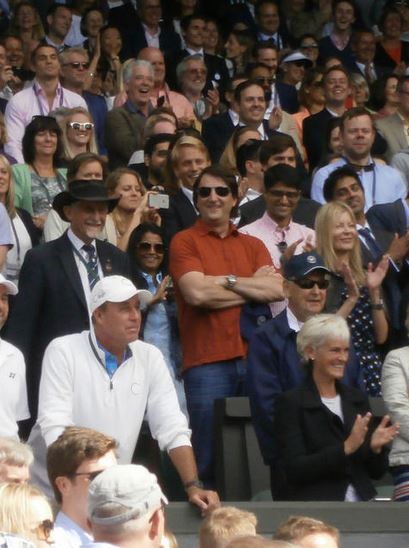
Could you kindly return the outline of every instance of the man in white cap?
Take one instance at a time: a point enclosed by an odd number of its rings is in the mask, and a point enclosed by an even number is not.
[[[108,276],[97,282],[91,293],[89,305],[92,323],[89,331],[57,338],[52,341],[45,352],[40,386],[38,419],[30,437],[35,451],[36,465],[33,474],[38,482],[44,479],[44,442],[48,446],[61,434],[65,427],[73,425],[92,428],[115,438],[119,442],[118,455],[120,463],[130,463],[145,415],[152,434],[158,442],[161,450],[167,451],[180,476],[190,501],[205,511],[219,503],[216,492],[203,490],[198,478],[196,464],[190,442],[190,432],[186,418],[180,409],[174,387],[161,353],[157,348],[138,340],[142,309],[150,303],[152,296],[148,290],[139,290],[127,279],[121,276]]]
[[[30,416],[27,399],[27,393],[25,371],[26,371],[24,358],[21,352],[13,345],[1,339],[0,340],[0,384],[1,388],[0,407],[0,437],[18,439],[18,421],[27,420]],[[0,274],[0,329],[2,328],[7,319],[9,310],[9,295],[16,295],[18,292],[16,285]]]
[[[168,502],[159,485],[156,476],[140,465],[114,465],[97,476],[90,484],[88,496],[88,517],[95,540],[94,545],[123,547],[136,546],[145,548],[162,546],[162,539],[164,532],[164,505]]]

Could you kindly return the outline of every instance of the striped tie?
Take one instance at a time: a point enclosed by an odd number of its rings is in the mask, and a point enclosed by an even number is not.
[[[86,244],[81,247],[87,254],[88,258],[87,265],[86,265],[89,284],[91,291],[94,286],[99,280],[98,267],[98,263],[96,253],[94,246]]]

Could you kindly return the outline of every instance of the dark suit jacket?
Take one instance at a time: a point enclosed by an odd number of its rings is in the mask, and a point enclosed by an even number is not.
[[[282,82],[276,82],[276,88],[280,103],[282,109],[287,112],[291,114],[298,112],[299,108],[298,95],[295,86],[290,85]]]
[[[230,32],[238,23],[242,23],[246,25],[246,26],[256,39],[257,31],[257,26],[255,20],[248,7],[245,3],[230,5],[225,12],[222,17],[222,24],[220,25],[223,30],[223,33],[226,39]]]
[[[222,155],[227,143],[234,131],[235,127],[228,112],[212,116],[202,122],[202,137],[209,151],[212,162],[217,163]],[[263,121],[264,130],[269,137],[280,133],[269,128],[267,119]]]
[[[179,36],[175,31],[172,26],[163,24],[160,25],[161,31],[159,37],[159,48],[166,57],[173,55],[179,52],[181,48],[181,41]],[[144,29],[141,22],[138,22],[132,30],[131,34],[129,36],[129,43],[125,51],[125,58],[135,57],[139,54],[140,50],[148,46],[145,35]]]
[[[353,54],[351,46],[351,39],[348,43],[346,47],[342,50],[338,50],[329,36],[327,36],[320,39],[318,44],[319,46],[319,59],[320,63],[331,57],[335,57],[339,59],[344,66],[349,67],[353,64]]]
[[[377,456],[369,449],[369,441],[372,428],[370,428],[363,445],[353,455],[345,456],[344,443],[351,431],[357,414],[365,415],[369,410],[369,404],[366,395],[360,390],[337,383],[337,390],[341,398],[341,404],[344,417],[344,423],[322,403],[317,388],[310,376],[300,387],[279,396],[276,403],[274,425],[275,437],[280,455],[276,464],[277,477],[280,472],[282,481],[276,500],[329,501],[343,501],[347,487],[351,482],[362,500],[370,500],[376,493],[370,478],[380,478],[387,469],[387,454],[384,450]]]
[[[169,205],[169,209],[160,211],[163,223],[165,238],[168,243],[176,233],[184,229],[189,228],[194,224],[198,216],[196,211],[187,197],[180,188],[175,195],[170,196]]]
[[[89,314],[79,273],[68,236],[64,234],[60,238],[32,249],[26,255],[21,271],[19,283],[19,292],[16,298],[4,331],[4,338],[18,347],[24,354],[27,366],[27,377],[32,418],[35,418],[42,359],[46,346],[55,338],[89,329]],[[105,275],[118,274],[129,277],[130,273],[128,256],[109,243],[96,240],[98,258]]]
[[[376,51],[374,59],[375,63],[390,72],[394,70],[397,65],[395,61],[391,58],[384,48],[380,42],[377,42],[376,47]],[[402,53],[401,57],[403,61],[407,64],[409,61],[409,43],[401,40],[402,49]]]
[[[378,79],[385,75],[386,73],[384,68],[378,65],[374,64],[374,70],[376,78],[377,79]],[[364,77],[366,78],[366,76],[364,72],[360,70],[359,66],[357,64],[355,60],[352,65],[348,68],[354,73],[359,74]]]
[[[401,236],[407,233],[407,224],[405,211],[401,198],[391,203],[378,204],[371,207],[366,213],[366,217],[370,225],[373,230],[383,230],[393,234],[396,233]]]
[[[321,204],[313,200],[303,197],[301,197],[297,207],[294,212],[293,217],[293,221],[307,226],[314,229],[316,215]],[[266,209],[265,201],[262,195],[240,207],[240,211],[241,219],[240,217],[239,228],[253,222],[259,218],[265,213]]]

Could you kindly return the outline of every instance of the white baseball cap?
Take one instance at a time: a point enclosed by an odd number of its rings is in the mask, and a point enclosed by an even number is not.
[[[4,285],[5,286],[7,290],[7,294],[11,295],[15,295],[18,293],[18,289],[16,285],[12,282],[8,280],[3,276],[5,275],[0,274],[0,285]]]
[[[88,494],[88,514],[91,522],[103,525],[115,525],[124,523],[132,519],[139,519],[169,502],[159,486],[156,476],[148,471],[144,466],[132,464],[118,464],[110,467],[99,474],[90,484]],[[104,516],[103,510],[105,505],[115,504],[124,509],[120,513],[113,516]]]
[[[153,295],[147,290],[142,289],[137,289],[133,283],[128,279],[119,275],[113,275],[105,277],[97,282],[92,290],[90,298],[90,310],[91,314],[98,308],[106,302],[120,303],[126,301],[136,295],[138,296],[140,304],[140,308],[143,309],[152,301]]]

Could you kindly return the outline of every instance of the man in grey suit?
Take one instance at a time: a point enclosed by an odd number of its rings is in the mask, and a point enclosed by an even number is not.
[[[398,112],[376,121],[376,127],[378,131],[387,142],[386,158],[389,163],[392,159],[393,155],[402,150],[409,148],[409,76],[403,76],[398,83],[397,90],[399,101]]]

